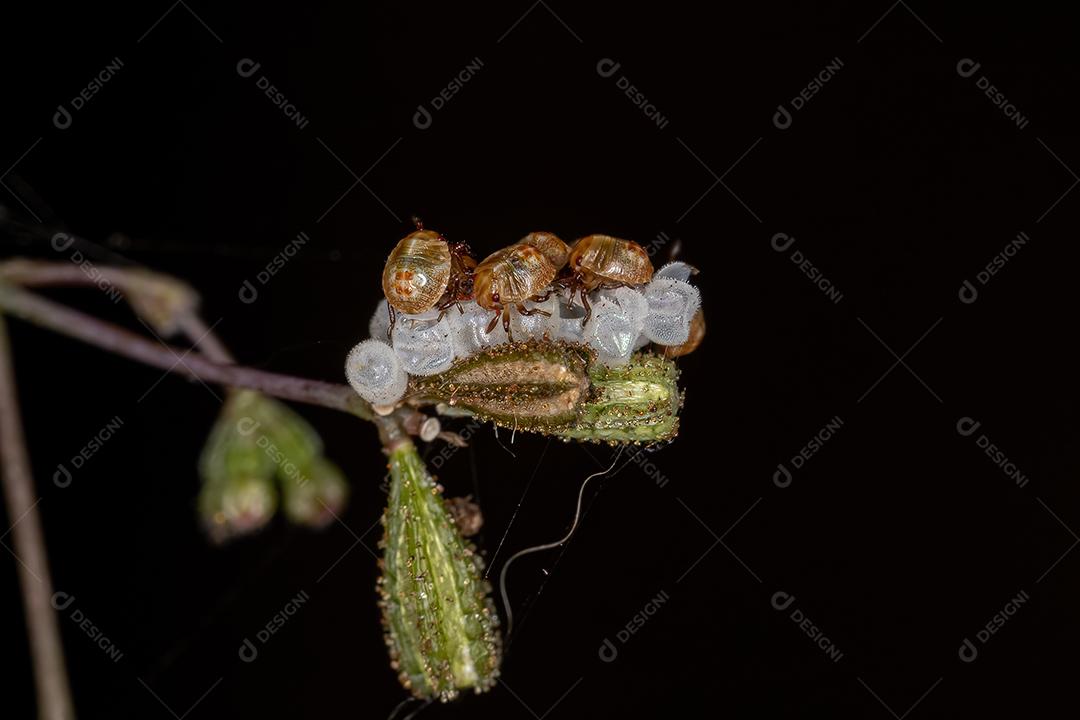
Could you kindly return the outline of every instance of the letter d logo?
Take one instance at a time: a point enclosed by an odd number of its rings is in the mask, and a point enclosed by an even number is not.
[[[423,104],[418,106],[413,118],[413,123],[419,130],[424,130],[430,127],[432,123],[432,116]]]
[[[74,596],[73,596],[68,593],[59,591],[54,593],[51,600],[52,607],[58,611],[66,610],[75,600]]]
[[[777,106],[777,111],[773,117],[773,122],[774,126],[781,130],[785,130],[791,126],[792,122],[792,117],[789,111],[781,104]]]
[[[959,75],[964,78],[971,77],[982,65],[969,58],[962,58],[957,64],[956,68]]]
[[[239,649],[238,654],[241,660],[246,663],[253,662],[257,657],[258,651],[254,644],[249,639],[245,638],[244,642]]]
[[[793,595],[783,591],[778,591],[772,596],[771,603],[776,610],[782,611],[791,606],[795,599]]]
[[[51,244],[54,250],[58,252],[66,251],[74,242],[74,237],[65,233],[55,233],[51,239]]]
[[[54,126],[63,131],[72,125],[72,117],[69,111],[62,105],[58,105],[57,110],[53,117],[53,122]]]
[[[792,479],[792,475],[783,463],[779,463],[776,470],[773,475],[773,482],[777,487],[784,488],[790,486]]]
[[[64,488],[68,487],[71,483],[73,477],[64,464],[60,463],[58,466],[56,472],[54,472],[53,479],[54,483],[57,487]]]
[[[603,58],[597,64],[596,68],[598,75],[604,78],[610,78],[622,65],[609,58]]]
[[[962,436],[966,437],[970,436],[981,426],[981,422],[976,421],[972,418],[966,416],[959,419],[956,426],[957,432]]]
[[[239,298],[243,303],[248,304],[254,303],[258,296],[258,292],[254,286],[249,280],[245,280],[238,294]]]
[[[249,58],[242,58],[237,64],[236,68],[239,75],[244,78],[251,77],[262,65]]]
[[[970,281],[965,279],[958,293],[960,301],[965,304],[971,304],[975,302],[978,296],[978,291]]]
[[[250,416],[245,416],[238,421],[236,426],[239,433],[244,436],[248,436],[249,435],[260,427],[261,423]]]
[[[785,233],[775,233],[771,240],[771,244],[774,250],[778,252],[785,252],[795,242],[795,238],[790,236]]]

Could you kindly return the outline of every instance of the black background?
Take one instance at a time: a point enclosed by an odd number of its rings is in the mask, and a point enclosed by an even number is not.
[[[71,230],[97,244],[78,246],[94,263],[133,261],[184,277],[203,292],[204,315],[246,365],[339,381],[344,353],[366,334],[383,259],[411,215],[485,253],[539,228],[572,237],[601,231],[649,243],[666,232],[658,263],[672,250],[697,266],[710,330],[702,348],[682,362],[686,404],[679,440],[651,456],[652,475],[632,464],[586,493],[588,513],[568,549],[522,559],[509,578],[519,623],[492,693],[425,710],[426,717],[655,716],[694,711],[756,717],[898,717],[1043,716],[1073,708],[1080,566],[1071,550],[1080,527],[1074,262],[1077,169],[1075,19],[1056,10],[939,9],[930,4],[721,5],[595,3],[288,5],[181,3],[136,7],[34,5],[6,22],[3,157],[2,203],[11,219]],[[65,616],[60,623],[81,717],[385,717],[405,695],[387,664],[374,596],[384,463],[371,427],[330,411],[302,407],[353,484],[344,523],[319,534],[276,523],[264,533],[221,549],[208,546],[195,522],[196,459],[218,404],[200,385],[169,377],[138,401],[162,373],[12,322],[20,392],[56,585],[124,652],[115,664]],[[487,521],[480,543],[490,558],[529,488],[494,568],[517,549],[556,538],[568,527],[580,479],[609,462],[612,452],[519,435],[508,454],[487,428],[438,472],[450,495],[478,494]],[[6,717],[32,717],[33,695],[14,559],[4,553],[2,593]],[[51,483],[52,472],[116,415],[124,426],[63,489]],[[301,590],[311,599],[247,665],[238,648]],[[781,489],[771,476],[836,415],[843,428]],[[116,56],[124,66],[61,131],[51,117]],[[237,293],[301,230],[312,240],[245,305]],[[421,131],[412,116],[477,57],[483,66]],[[836,57],[843,66],[781,131],[772,117]],[[50,294],[139,330],[127,310],[85,290]],[[310,121],[299,130],[254,84],[265,74]],[[1030,479],[1020,488],[975,445],[983,433]],[[789,618],[797,607],[844,653],[835,663]],[[975,277],[1022,230],[1031,240],[984,286]],[[44,243],[3,233],[3,254],[62,259]],[[790,260],[797,249],[843,293],[834,304]],[[1021,592],[1031,597],[985,645],[975,634]],[[985,75],[1030,122],[1020,129],[976,85]],[[616,85],[624,75],[669,122],[660,129]],[[624,643],[616,635],[661,592],[669,599]],[[983,423],[974,437],[957,434],[961,416]],[[957,297],[965,278],[980,287],[974,304]],[[255,78],[237,75],[242,57],[262,63]],[[974,663],[957,657],[965,637],[980,648]],[[785,613],[770,603],[781,590],[797,598]],[[797,238],[785,253],[770,246],[776,232]],[[969,79],[956,72],[964,57],[982,64]],[[619,649],[613,663],[598,657],[606,637]],[[622,64],[608,79],[596,72],[605,57]]]

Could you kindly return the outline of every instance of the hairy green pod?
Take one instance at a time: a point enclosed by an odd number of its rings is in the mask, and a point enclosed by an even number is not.
[[[299,467],[295,477],[281,477],[282,507],[287,518],[294,523],[319,528],[326,527],[332,523],[337,515],[343,511],[349,495],[349,487],[341,470],[333,463],[323,457],[319,456],[312,459],[308,465]]]
[[[405,439],[390,452],[391,487],[388,506],[381,521],[384,526],[382,572],[378,585],[383,622],[392,668],[398,671],[400,683],[419,698],[449,700],[468,688],[481,693],[494,685],[500,663],[501,643],[497,628],[499,620],[490,597],[491,586],[482,578],[482,562],[472,545],[463,538],[441,495],[441,490],[427,471],[413,444]]]
[[[457,361],[448,371],[432,376],[412,378],[410,395],[421,402],[441,402],[453,407],[466,409],[482,420],[518,430],[551,433],[571,426],[576,422],[579,410],[589,391],[588,365],[594,355],[587,346],[558,341],[531,341],[499,344]]]
[[[198,501],[199,511],[208,533],[215,542],[222,542],[235,536],[250,533],[262,527],[272,518],[278,503],[278,494],[273,482],[273,464],[256,442],[255,436],[237,433],[235,421],[224,412],[215,425],[200,457],[200,472],[203,482]]]
[[[412,400],[420,403],[435,402],[457,413],[462,410],[499,426],[560,436],[564,439],[613,443],[656,443],[675,438],[682,399],[677,385],[678,369],[672,361],[650,353],[636,353],[626,365],[611,368],[595,361],[595,353],[586,346],[560,341],[532,341],[494,346],[457,362],[443,374],[412,378]]]
[[[628,442],[639,443],[664,442],[677,436],[682,398],[677,385],[678,369],[672,361],[647,353],[637,353],[626,365],[610,368],[595,362],[590,369],[591,394],[589,399],[582,404],[576,424],[557,433],[567,439],[614,443]]]
[[[203,484],[199,499],[200,514],[212,539],[219,542],[259,529],[269,521],[281,502],[287,515],[293,522],[319,527],[326,526],[343,507],[348,495],[348,487],[339,469],[322,455],[323,446],[319,435],[302,417],[282,403],[254,391],[235,391],[229,395],[200,458],[200,472]]]
[[[298,467],[307,466],[322,454],[323,446],[320,436],[306,420],[286,405],[274,399],[253,391],[239,391],[230,400],[230,414],[237,419],[239,431],[243,433],[251,432],[266,435],[262,443],[266,448],[271,443],[282,456]]]

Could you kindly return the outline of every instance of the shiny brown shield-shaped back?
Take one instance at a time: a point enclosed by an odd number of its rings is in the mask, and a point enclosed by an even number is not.
[[[542,250],[531,244],[520,242],[491,254],[476,268],[473,285],[475,300],[480,307],[495,312],[485,332],[491,333],[500,318],[509,339],[512,339],[510,324],[510,308],[523,315],[541,314],[548,315],[548,311],[526,308],[524,301],[539,297],[543,292],[545,298],[552,292],[548,287],[556,277],[558,271]]]
[[[646,251],[638,243],[607,235],[595,234],[581,238],[572,245],[569,260],[571,272],[580,276],[580,281],[592,290],[604,284],[640,285],[650,281],[653,273],[653,266]]]
[[[553,233],[543,232],[531,232],[519,242],[539,249],[558,272],[567,264],[570,252],[569,246]]]
[[[532,244],[517,243],[491,254],[478,265],[475,272],[474,286],[476,302],[485,309],[494,310],[520,303],[543,292],[554,279],[558,271],[543,252]]]
[[[419,314],[431,309],[443,296],[451,277],[451,252],[448,243],[439,233],[429,230],[416,230],[400,240],[391,252],[385,264],[382,280],[383,290],[388,303],[396,310],[409,314]]]

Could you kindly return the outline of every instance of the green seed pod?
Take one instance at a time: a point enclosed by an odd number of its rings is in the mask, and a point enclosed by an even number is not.
[[[215,542],[222,542],[236,536],[250,533],[264,526],[274,514],[277,506],[277,492],[273,482],[274,465],[264,451],[258,447],[254,434],[244,435],[236,431],[235,423],[228,413],[223,413],[216,423],[200,458],[200,472],[203,482],[198,501],[199,511],[208,533]]]
[[[302,467],[295,478],[281,477],[282,503],[285,514],[292,522],[319,528],[328,526],[343,509],[348,497],[349,489],[341,470],[331,462],[322,457],[317,457],[306,467]]]
[[[678,431],[678,414],[682,400],[677,386],[678,370],[674,363],[657,355],[638,353],[625,366],[609,368],[595,362],[590,369],[591,397],[581,406],[577,422],[571,427],[558,431],[559,435],[567,439],[614,443],[622,442],[651,443],[673,439]]]
[[[267,437],[263,442],[264,449],[273,444],[270,454],[280,453],[281,457],[297,467],[307,466],[322,453],[323,448],[321,438],[308,422],[285,404],[261,394],[250,391],[240,391],[230,400],[228,412],[237,420],[241,432],[253,431],[257,434],[262,433]],[[288,475],[287,469],[279,467],[279,475]]]
[[[412,443],[405,439],[390,452],[391,487],[388,507],[382,518],[384,536],[380,546],[384,551],[378,589],[391,666],[398,671],[401,684],[419,698],[449,701],[462,690],[486,691],[494,684],[500,663],[501,643],[497,628],[499,620],[490,597],[491,586],[482,578],[482,562],[472,545],[463,538],[441,497],[441,490],[430,476]]]
[[[432,376],[412,378],[411,399],[418,403],[440,403],[454,410],[463,410],[499,426],[560,436],[564,439],[614,443],[653,443],[673,439],[678,431],[678,415],[682,399],[677,385],[678,369],[674,362],[649,353],[636,353],[628,364],[611,368],[595,362],[593,352],[586,346],[563,342],[533,340],[523,343],[510,343],[493,347],[455,363],[448,371]]]
[[[571,426],[577,418],[579,406],[588,394],[589,381],[587,367],[594,353],[585,346],[563,342],[533,341],[497,345],[454,363],[450,369],[437,375],[412,377],[409,395],[419,402],[440,402],[458,408],[464,408],[483,420],[519,430],[549,433]]]
[[[200,513],[212,539],[218,543],[255,530],[268,522],[277,508],[279,482],[286,515],[294,522],[319,527],[326,526],[343,507],[348,495],[348,487],[339,469],[323,457],[321,438],[304,419],[284,404],[254,391],[233,391],[228,398],[205,446],[200,463],[203,485],[199,501]]]

